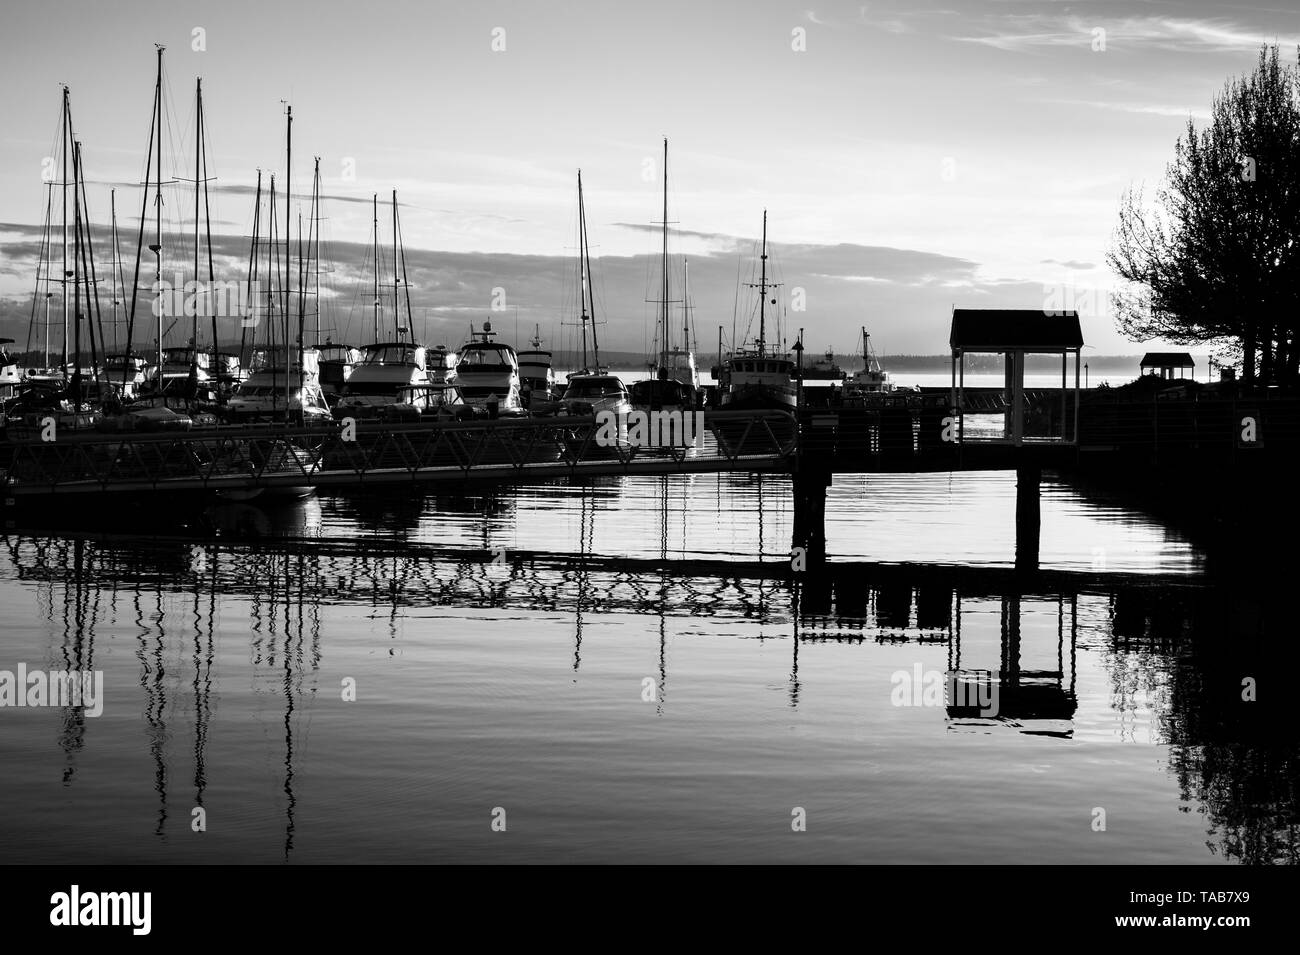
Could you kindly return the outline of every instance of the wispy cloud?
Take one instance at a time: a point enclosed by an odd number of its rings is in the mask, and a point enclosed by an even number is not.
[[[1079,106],[1134,114],[1173,117],[1185,119],[1189,117],[1206,122],[1210,117],[1210,110],[1200,107],[1176,106],[1157,104],[1094,100],[1053,99],[1041,101],[1060,105]]]
[[[1253,31],[1226,19],[1186,19],[1170,17],[1129,17],[1114,19],[1102,16],[1086,19],[1075,16],[1063,17],[1051,14],[1018,14],[989,19],[982,32],[952,38],[959,41],[984,45],[1011,52],[1029,52],[1064,47],[1091,48],[1095,30],[1104,30],[1107,49],[1155,49],[1171,52],[1195,53],[1218,52],[1238,53],[1257,49],[1266,42],[1295,47],[1300,37],[1271,35]]]

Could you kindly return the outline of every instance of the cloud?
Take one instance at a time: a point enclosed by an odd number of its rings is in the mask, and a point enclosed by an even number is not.
[[[1122,48],[1188,53],[1222,52],[1235,53],[1258,50],[1266,41],[1294,48],[1300,38],[1272,36],[1249,30],[1225,19],[1183,19],[1171,17],[1130,17],[1114,19],[1099,15],[1087,20],[1050,14],[1021,14],[990,19],[982,34],[951,37],[958,41],[984,45],[1010,52],[1030,52],[1061,47],[1078,47],[1085,50],[1091,49],[1094,29],[1105,29],[1107,50]]]
[[[1182,118],[1191,118],[1207,122],[1212,116],[1207,108],[1184,106],[1173,106],[1156,104],[1087,100],[1053,99],[1039,101],[1041,102],[1072,106],[1078,106],[1143,115],[1153,115]]]
[[[945,351],[951,307],[1043,307],[1042,281],[986,277],[974,260],[916,249],[846,243],[769,243],[768,279],[780,307],[768,311],[781,316],[783,338],[791,343],[801,327],[818,347],[851,348],[860,324],[868,324],[876,340],[891,351],[932,354]],[[443,251],[408,247],[404,252],[416,333],[427,342],[457,347],[466,339],[469,325],[491,317],[508,342],[538,326],[555,348],[573,347],[577,292],[573,256]],[[721,325],[728,341],[745,335],[758,301],[750,285],[758,282],[757,252],[753,238],[703,232],[690,234],[708,246],[690,257],[690,292],[697,335],[703,348],[715,342]],[[604,255],[592,261],[597,314],[602,322],[601,342],[612,350],[638,351],[650,340],[658,309],[659,255]],[[368,242],[330,242],[322,291],[322,328],[336,340],[365,341],[372,335],[374,294]],[[0,277],[0,333],[24,342],[27,336],[35,253],[42,230],[39,225],[0,224],[0,252],[8,274]],[[212,236],[218,277],[243,279],[247,265],[247,237],[224,234]],[[391,276],[381,276],[381,321],[390,323],[393,309]],[[671,299],[680,300],[680,259],[674,259]],[[504,313],[490,311],[497,288],[505,293]],[[138,323],[148,312],[148,292],[137,309],[137,336],[143,334]],[[795,288],[802,289],[807,311],[794,312]],[[222,336],[239,336],[232,322],[218,330]],[[624,228],[646,230],[656,227],[623,223]],[[182,269],[186,255],[172,251]],[[1088,263],[1060,263],[1081,268]],[[169,277],[175,266],[164,263]]]

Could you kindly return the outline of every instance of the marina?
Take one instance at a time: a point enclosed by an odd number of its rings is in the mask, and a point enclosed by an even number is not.
[[[1232,929],[1263,911],[1243,895],[1264,872],[1300,864],[1300,739],[1285,687],[1296,661],[1292,462],[1300,448],[1300,325],[1293,317],[1300,187],[1300,17],[1286,11],[1107,13],[1095,27],[1048,4],[708,8],[399,6],[193,10],[138,0],[138,21],[72,1],[56,20],[15,9],[0,36],[11,91],[0,147],[0,674],[0,843],[38,898],[10,894],[16,924],[192,937],[197,900],[218,904],[218,928],[279,942],[248,901],[275,880],[284,903],[328,897],[280,867],[331,865],[338,900],[404,929],[416,890],[406,865],[861,865],[895,921],[932,918],[934,865],[1017,882],[1019,932],[1044,938],[1170,913]],[[988,918],[988,893],[952,892],[942,902],[953,926]],[[1060,879],[1028,878],[1040,865],[1091,867]],[[1089,136],[1044,137],[1063,118]]]

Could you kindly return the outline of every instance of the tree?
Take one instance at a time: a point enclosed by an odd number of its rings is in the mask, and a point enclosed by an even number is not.
[[[1257,368],[1263,383],[1296,382],[1300,368],[1300,104],[1300,67],[1280,63],[1277,48],[1265,46],[1252,73],[1229,81],[1214,101],[1208,126],[1199,130],[1190,118],[1154,204],[1147,205],[1139,188],[1131,188],[1121,200],[1118,226],[1107,262],[1128,285],[1112,297],[1120,330],[1136,341],[1158,338],[1181,344],[1212,344],[1240,354],[1244,381],[1254,383]]]

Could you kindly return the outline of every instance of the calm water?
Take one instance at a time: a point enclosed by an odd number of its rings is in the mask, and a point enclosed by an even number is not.
[[[1295,738],[1240,701],[1240,676],[1280,666],[1268,600],[1207,578],[1206,556],[1178,533],[1111,501],[1047,483],[1043,507],[1042,580],[1025,590],[1012,575],[1014,478],[1000,473],[839,478],[828,499],[829,569],[796,590],[788,579],[791,500],[785,477],[683,476],[540,485],[484,495],[381,498],[329,497],[275,507],[227,506],[186,521],[123,514],[114,533],[9,531],[0,549],[1,667],[102,669],[106,704],[98,719],[60,708],[0,708],[0,838],[10,862],[392,862],[519,861],[1224,862],[1295,861]],[[897,674],[996,669],[1007,681],[998,716],[970,718],[933,705],[895,705]],[[191,832],[192,811],[206,810],[207,832]],[[791,831],[796,806],[806,814],[806,832]],[[1097,808],[1106,810],[1106,832],[1092,830]],[[490,827],[503,808],[507,831]]]

